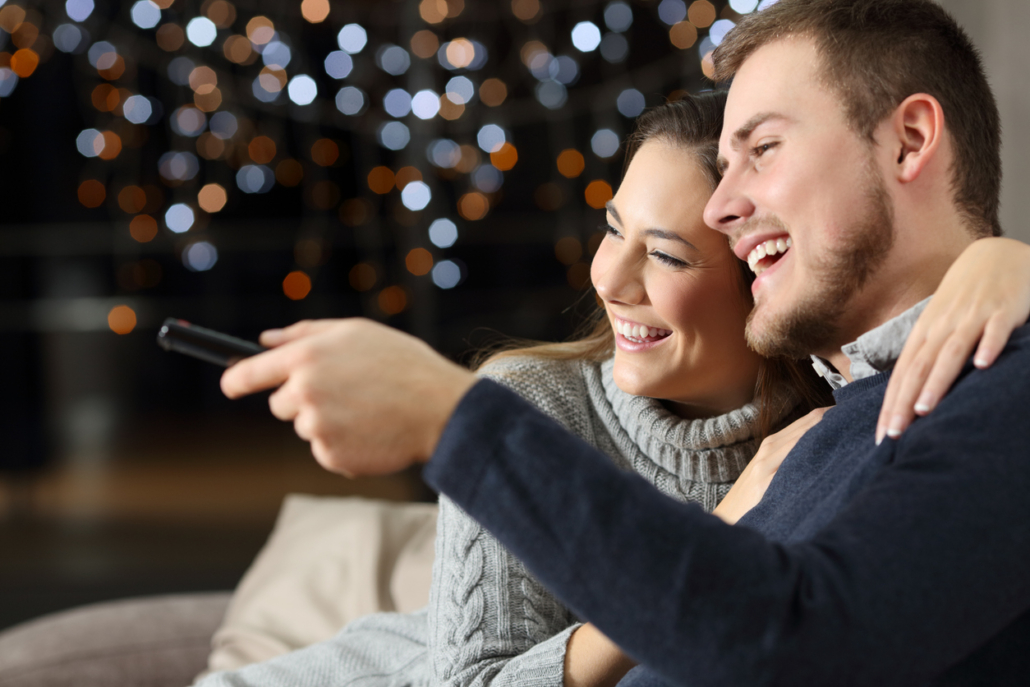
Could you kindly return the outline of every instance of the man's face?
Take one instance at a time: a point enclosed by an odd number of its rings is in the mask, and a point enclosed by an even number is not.
[[[739,69],[729,93],[719,153],[725,176],[705,210],[705,223],[728,236],[736,256],[747,261],[757,275],[752,290],[756,304],[748,323],[747,336],[752,348],[763,354],[796,356],[833,351],[863,331],[859,296],[867,277],[881,264],[893,241],[891,204],[874,161],[870,144],[849,128],[838,97],[819,82],[819,57],[813,42],[799,38],[773,42],[756,51]]]

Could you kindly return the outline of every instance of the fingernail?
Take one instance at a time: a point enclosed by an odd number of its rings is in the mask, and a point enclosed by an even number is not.
[[[262,332],[260,339],[267,344],[273,344],[283,338],[283,329],[270,329]]]
[[[917,414],[924,415],[930,412],[933,406],[933,400],[931,396],[927,394],[920,397],[914,407],[914,409]]]
[[[892,420],[887,430],[887,436],[893,439],[896,439],[902,435],[903,418],[899,416],[895,416]]]
[[[875,443],[878,447],[882,442],[883,438],[883,436],[878,430],[876,438]]]
[[[985,357],[979,356],[974,359],[974,365],[979,369],[985,369],[989,364],[989,360]]]

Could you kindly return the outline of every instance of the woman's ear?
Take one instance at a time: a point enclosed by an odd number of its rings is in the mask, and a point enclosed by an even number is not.
[[[893,117],[892,128],[896,139],[892,142],[896,148],[896,175],[899,182],[906,183],[916,180],[938,151],[945,137],[945,123],[943,109],[938,100],[931,95],[920,93],[909,96],[896,109]]]

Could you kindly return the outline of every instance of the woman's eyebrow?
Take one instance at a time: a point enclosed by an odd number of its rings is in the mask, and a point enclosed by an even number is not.
[[[612,200],[608,200],[605,206],[606,209],[613,217],[618,224],[622,225],[622,222],[618,212],[617,211]]]
[[[692,250],[700,252],[696,246],[678,234],[674,232],[656,228],[653,228],[642,231],[644,235],[650,236],[661,239],[675,241],[685,245]]]

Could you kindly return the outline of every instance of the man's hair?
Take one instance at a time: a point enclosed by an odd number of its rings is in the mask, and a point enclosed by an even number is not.
[[[1000,116],[976,49],[952,17],[931,0],[782,0],[768,8],[745,17],[714,52],[715,81],[727,81],[756,50],[778,40],[799,36],[813,40],[820,55],[823,83],[840,96],[849,125],[872,143],[875,128],[909,96],[920,92],[934,96],[941,104],[954,149],[952,184],[954,202],[975,235],[1001,235],[998,213],[1001,179]]]

